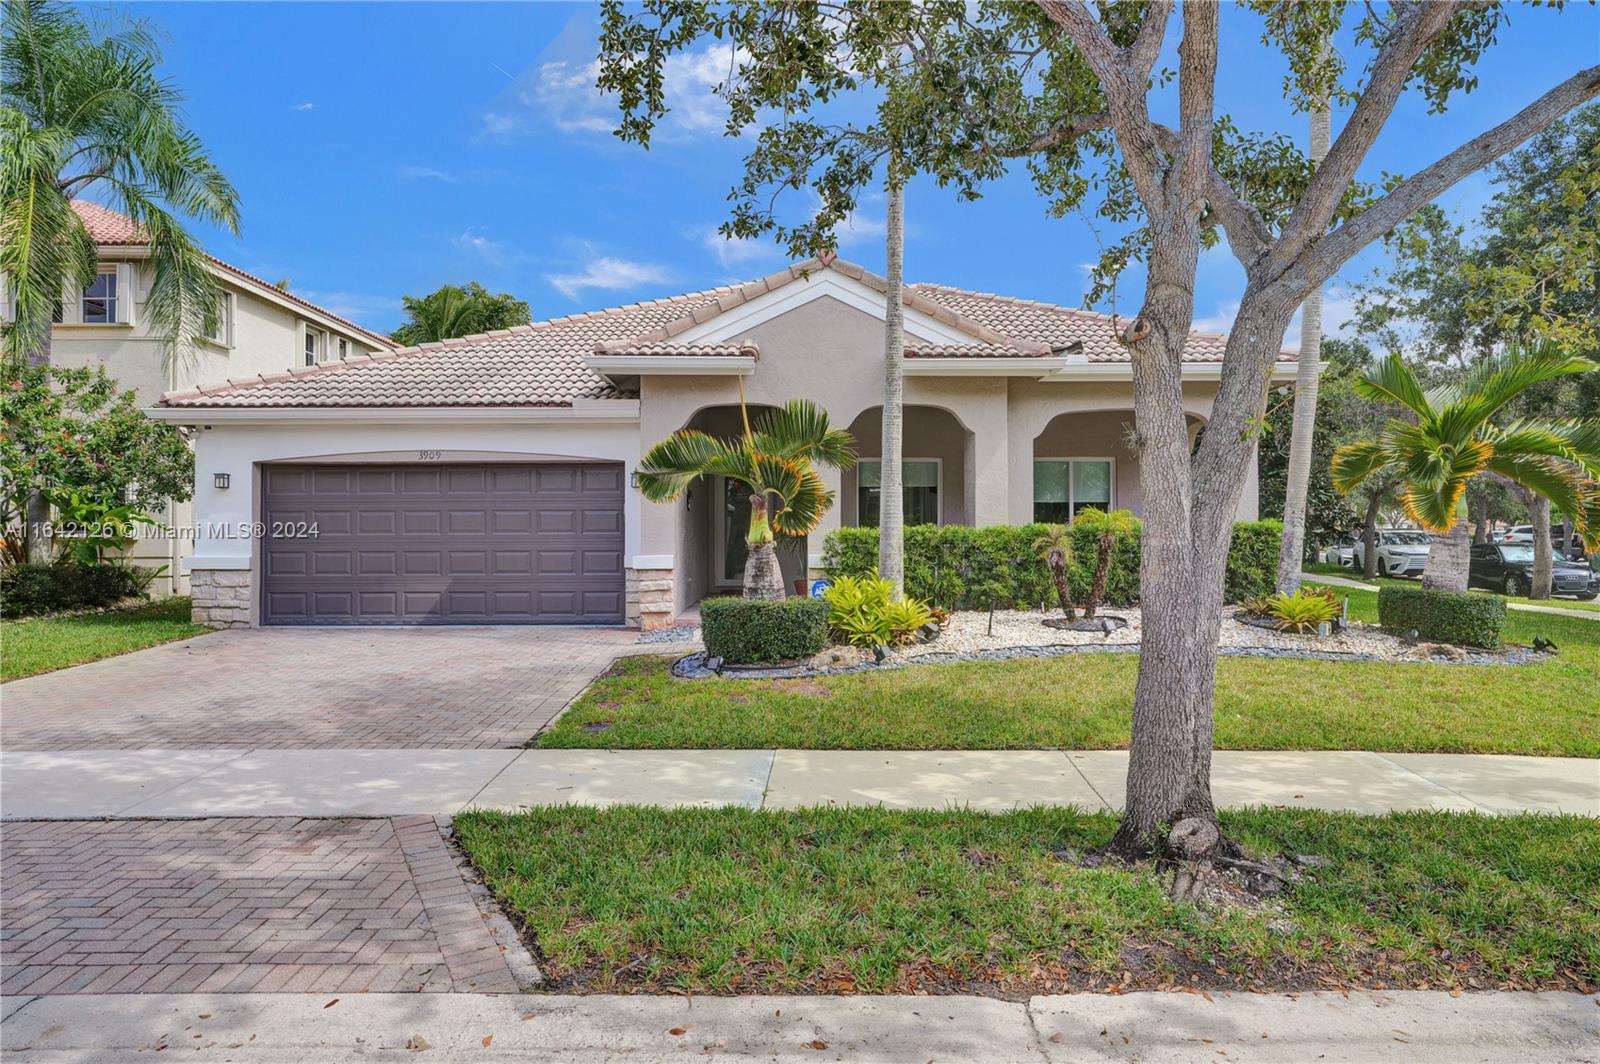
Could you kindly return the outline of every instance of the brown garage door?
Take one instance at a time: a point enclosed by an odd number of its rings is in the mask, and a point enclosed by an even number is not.
[[[427,465],[285,465],[263,467],[263,624],[464,624],[621,623],[624,611],[622,466],[617,464],[433,464]],[[301,535],[302,527],[315,525],[315,535]]]

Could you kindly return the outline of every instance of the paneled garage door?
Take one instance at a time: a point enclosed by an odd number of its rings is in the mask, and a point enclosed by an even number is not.
[[[431,464],[425,465],[263,466],[263,624],[461,624],[622,623],[624,612],[622,465],[618,464]],[[299,533],[314,524],[315,535]]]

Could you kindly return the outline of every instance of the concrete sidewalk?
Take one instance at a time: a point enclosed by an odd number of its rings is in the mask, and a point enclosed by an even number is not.
[[[1596,1061],[1600,1054],[1600,1000],[1579,994],[1487,993],[1453,997],[1441,992],[1257,994],[1216,992],[1051,996],[1016,1003],[978,997],[754,997],[442,995],[128,995],[45,997],[19,1003],[0,1028],[6,1061],[113,1062],[171,1049],[186,1061],[464,1060],[663,1061],[702,1057],[780,1060],[1058,1062],[1413,1062],[1446,1064]]]
[[[502,808],[547,804],[791,807],[835,804],[1001,811],[1040,803],[1115,810],[1121,807],[1127,763],[1126,751],[418,750],[7,751],[0,754],[0,815],[11,818],[451,815],[469,807]],[[1370,813],[1419,809],[1560,812],[1600,817],[1600,759],[1481,755],[1218,751],[1214,757],[1214,794],[1220,806],[1276,805]]]
[[[1574,608],[1507,602],[1507,608],[1516,611],[1542,613],[1600,622],[1600,611],[1590,611]],[[1367,583],[1361,580],[1325,574],[1301,573],[1302,579],[1334,586],[1377,592],[1380,585]]]

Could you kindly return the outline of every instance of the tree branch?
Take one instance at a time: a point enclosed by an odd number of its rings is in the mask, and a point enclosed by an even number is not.
[[[1568,112],[1600,94],[1600,64],[1583,70],[1546,93],[1510,119],[1466,143],[1415,174],[1349,222],[1310,245],[1311,254],[1298,256],[1294,265],[1309,267],[1303,281],[1308,290],[1322,283],[1363,247],[1382,237],[1455,184],[1542,131]]]
[[[1213,137],[1213,119],[1218,39],[1218,11],[1216,5],[1201,2],[1186,7],[1184,17],[1184,32],[1179,46],[1180,68],[1179,93],[1179,146],[1174,156],[1179,184],[1185,196],[1194,198],[1197,213],[1211,169]]]
[[[1109,113],[1101,113],[1069,116],[1055,123],[1051,127],[1032,136],[1015,148],[1002,149],[986,146],[977,154],[1006,158],[1016,158],[1034,154],[1074,141],[1087,133],[1111,128],[1112,122]]]
[[[1280,241],[1271,254],[1277,265],[1285,268],[1309,244],[1326,232],[1334,213],[1359,168],[1387,122],[1409,79],[1419,57],[1444,29],[1454,13],[1453,5],[1442,0],[1426,0],[1401,9],[1371,68],[1372,73],[1348,121],[1321,164],[1281,232]]]
[[[1215,166],[1211,165],[1203,193],[1210,209],[1223,229],[1236,256],[1247,268],[1268,251],[1276,238],[1257,209],[1240,198]],[[1179,150],[1179,135],[1168,126],[1155,125],[1155,133],[1164,151],[1176,157]]]

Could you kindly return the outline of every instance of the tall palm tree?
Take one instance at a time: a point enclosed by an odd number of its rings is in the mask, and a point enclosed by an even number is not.
[[[161,55],[147,26],[131,19],[104,34],[94,34],[71,6],[34,0],[4,0],[0,44],[0,269],[10,296],[12,320],[2,339],[7,364],[49,365],[53,314],[65,289],[90,286],[98,272],[97,248],[70,201],[88,193],[129,215],[148,237],[152,279],[145,305],[169,363],[213,329],[220,296],[207,258],[179,219],[195,219],[238,232],[237,192],[180,117],[181,94],[155,72]],[[36,526],[49,518],[41,500],[30,501],[28,521]],[[45,547],[44,536],[29,536],[31,547]]]
[[[1334,485],[1347,494],[1376,476],[1398,476],[1404,483],[1402,501],[1408,515],[1424,528],[1441,533],[1431,549],[1423,578],[1424,587],[1461,591],[1467,588],[1469,547],[1465,507],[1466,486],[1473,477],[1490,473],[1542,495],[1571,517],[1578,533],[1591,550],[1600,544],[1600,419],[1517,419],[1499,423],[1495,416],[1527,389],[1547,380],[1600,370],[1600,362],[1568,354],[1552,345],[1512,348],[1477,365],[1454,383],[1427,390],[1397,354],[1383,361],[1356,386],[1365,397],[1394,402],[1406,408],[1412,418],[1391,418],[1374,439],[1345,445],[1335,452],[1332,469]]]
[[[880,454],[879,575],[890,583],[896,600],[904,596],[903,431],[904,350],[903,269],[904,241],[903,215],[904,189],[896,158],[891,152],[888,166],[886,228],[885,391],[884,395]]]
[[[740,394],[744,433],[737,439],[721,440],[694,429],[681,430],[652,447],[641,460],[639,478],[641,492],[653,502],[670,502],[679,499],[693,482],[704,476],[719,475],[736,481],[749,489],[751,512],[744,577],[744,598],[780,600],[786,595],[776,555],[775,535],[804,536],[813,530],[836,497],[817,473],[815,462],[837,469],[850,468],[856,460],[854,441],[846,430],[832,427],[825,412],[810,400],[796,400],[758,417],[753,428]]]

